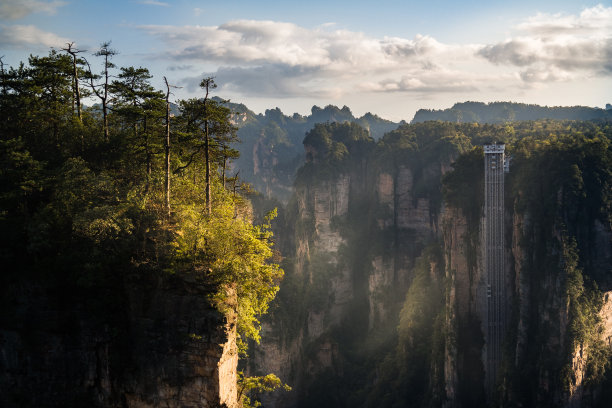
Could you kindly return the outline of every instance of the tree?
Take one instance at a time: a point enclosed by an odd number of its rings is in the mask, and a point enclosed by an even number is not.
[[[180,172],[192,164],[197,154],[204,152],[205,178],[205,194],[206,212],[210,215],[212,208],[212,170],[214,165],[222,166],[222,177],[224,178],[227,161],[238,156],[236,151],[230,148],[230,143],[237,141],[236,132],[236,127],[231,124],[231,110],[218,101],[209,98],[211,89],[217,88],[213,78],[204,78],[200,85],[205,91],[204,99],[190,99],[179,103],[181,111],[180,124],[181,130],[180,134],[186,148],[188,145],[191,152],[185,163],[174,171]]]
[[[4,59],[4,55],[0,57],[0,78],[2,85],[2,90],[3,96],[6,96],[7,92],[6,81],[5,77],[6,75],[4,65],[5,65],[3,59]]]
[[[166,87],[165,104],[166,102],[165,130],[165,190],[166,210],[169,216],[171,211],[170,202],[170,169],[171,165],[170,160],[170,103],[169,99],[171,94],[170,87],[177,88],[176,86],[171,86],[168,82],[166,77],[164,75],[164,80]]]
[[[73,62],[73,110],[76,103],[77,116],[80,122],[82,121],[81,106],[81,94],[79,84],[79,73],[78,64],[80,61],[77,57],[78,53],[84,52],[83,50],[73,49],[74,42],[69,42],[66,47],[61,49],[63,50],[72,56]]]
[[[210,152],[210,143],[208,109],[208,99],[210,90],[215,89],[217,86],[212,77],[207,77],[201,81],[200,85],[205,91],[205,96],[203,100],[204,130],[205,144],[204,148],[205,154],[205,164],[206,172],[205,176],[206,190],[206,206],[207,212],[210,216],[212,209],[211,211],[212,202],[211,191]]]
[[[144,151],[145,173],[146,177],[145,192],[149,192],[155,146],[152,136],[152,128],[158,122],[150,119],[161,118],[164,103],[163,93],[154,89],[149,81],[152,77],[147,68],[122,67],[118,79],[112,82],[109,88],[113,95],[112,101],[114,111],[125,120],[127,126],[131,128],[134,143]]]
[[[57,149],[60,145],[60,126],[65,123],[66,116],[70,115],[69,102],[72,96],[72,89],[70,77],[71,63],[69,56],[59,54],[53,50],[45,57],[30,56],[29,61],[30,69],[26,71],[27,76],[22,85],[25,85],[27,90],[25,94],[29,97],[29,115],[34,114],[39,121],[38,124],[45,129],[50,130],[52,135],[51,140]]]
[[[215,101],[207,106],[209,114],[211,126],[210,125],[211,142],[214,148],[211,154],[212,158],[221,168],[221,176],[223,188],[226,182],[226,171],[228,162],[239,157],[241,152],[231,147],[232,144],[239,142],[237,135],[237,127],[232,124],[231,119],[232,111],[227,107],[223,105],[229,101]]]
[[[108,118],[107,119],[108,113],[109,87],[110,83],[109,81],[110,75],[109,70],[116,66],[110,61],[118,52],[110,48],[110,41],[102,43],[99,50],[93,56],[100,56],[104,59],[102,75],[94,75],[92,72],[88,62],[87,63],[89,72],[88,73],[90,81],[90,86],[93,92],[100,100],[102,105],[103,123],[103,132],[105,141],[109,141]],[[100,79],[101,77],[105,80],[99,84],[95,84],[94,81]]]

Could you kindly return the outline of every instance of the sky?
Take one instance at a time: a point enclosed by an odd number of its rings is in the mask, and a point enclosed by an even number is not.
[[[203,96],[198,85],[202,78],[213,76],[217,84],[216,95],[247,106],[258,113],[278,107],[286,114],[309,114],[313,105],[347,105],[357,117],[369,112],[391,120],[411,120],[417,109],[444,109],[463,101],[510,101],[555,106],[583,106],[603,107],[612,101],[612,1],[565,0],[461,1],[439,0],[420,1],[404,0],[353,1],[229,0],[202,1],[188,0],[0,0],[0,54],[5,65],[16,66],[30,55],[46,55],[52,47],[59,50],[71,41],[90,62],[93,70],[101,70],[101,60],[93,55],[103,42],[111,41],[111,48],[119,52],[112,61],[119,67],[147,67],[153,75],[152,84],[159,89],[164,89],[163,76],[174,86],[174,99]]]

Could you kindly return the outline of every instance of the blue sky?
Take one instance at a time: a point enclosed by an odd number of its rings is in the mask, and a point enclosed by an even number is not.
[[[278,106],[286,113],[308,113],[313,105],[348,105],[357,116],[369,111],[390,119],[411,119],[418,108],[445,108],[464,100],[493,101],[507,100],[548,105],[573,105],[602,106],[612,102],[612,1],[453,1],[431,0],[427,2],[389,0],[369,1],[250,1],[242,0],[210,1],[131,0],[124,1],[0,0],[0,54],[7,65],[16,65],[30,54],[46,55],[51,45],[57,48],[73,40],[95,67],[100,63],[91,55],[102,42],[111,40],[113,48],[120,52],[113,61],[119,66],[145,66],[154,74],[153,84],[161,89],[163,76],[182,88],[176,91],[176,98],[198,96],[197,84],[203,76],[215,76],[219,85],[217,95],[246,105],[257,112]]]

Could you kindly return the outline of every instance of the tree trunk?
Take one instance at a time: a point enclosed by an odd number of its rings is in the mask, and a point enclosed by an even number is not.
[[[146,178],[145,193],[148,193],[150,190],[150,182],[152,170],[152,154],[150,150],[148,133],[147,126],[147,118],[148,117],[144,116],[143,121],[143,133],[145,153],[146,157],[145,156],[146,164]]]
[[[102,99],[103,122],[103,129],[104,139],[107,143],[109,141],[108,126],[107,115],[106,98]]]
[[[105,73],[104,91],[104,97],[102,101],[103,113],[103,117],[104,137],[105,141],[109,141],[108,123],[107,116],[107,108],[106,104],[108,95],[108,76],[109,78],[108,69],[108,54],[105,58],[105,68],[104,75]]]
[[[165,161],[166,163],[165,176],[166,210],[169,217],[171,210],[170,203],[170,108],[169,101],[170,91],[170,87],[165,76],[164,79],[167,88],[166,99],[166,130],[165,153]]]
[[[204,78],[199,86],[205,89],[205,96],[203,102],[204,127],[205,149],[205,171],[206,193],[206,209],[209,216],[212,212],[212,202],[211,185],[210,140],[209,127],[208,108],[208,98],[210,90],[216,88],[213,78]]]
[[[207,104],[208,100],[210,82],[206,80],[205,85],[206,92],[204,100],[205,134],[205,181],[206,185],[205,189],[206,199],[206,207],[207,213],[209,216],[212,212],[211,185],[210,162],[210,153],[209,149],[210,145],[209,124]]]
[[[206,170],[205,178],[206,186],[206,203],[207,213],[210,215],[212,211],[211,198],[211,192],[210,161],[210,156],[209,147],[210,143],[209,138],[209,129],[208,118],[205,121],[205,162]],[[205,113],[206,115],[206,108]]]
[[[78,77],[77,58],[77,54],[82,52],[81,50],[73,49],[74,42],[70,43],[67,43],[67,47],[62,49],[71,55],[73,59],[73,111],[74,113],[75,103],[76,105],[78,121],[82,122],[81,104],[80,97],[79,81]]]
[[[226,166],[227,158],[225,157],[223,158],[222,173],[222,184],[224,189],[225,189],[226,181]]]

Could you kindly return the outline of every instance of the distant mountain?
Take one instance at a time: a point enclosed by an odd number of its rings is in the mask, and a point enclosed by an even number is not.
[[[469,101],[461,103],[457,103],[449,109],[439,110],[419,109],[413,118],[412,123],[438,120],[459,123],[502,123],[510,121],[520,121],[546,119],[571,120],[612,119],[612,110],[581,106],[565,107],[551,107],[529,104],[506,102],[498,102],[486,103]]]
[[[372,138],[379,139],[386,133],[395,129],[401,124],[380,118],[369,112],[357,119],[346,105],[341,108],[331,105],[325,107],[313,106],[310,115],[305,116],[296,113],[290,116],[284,114],[279,108],[269,109],[262,114],[255,113],[242,104],[226,102],[227,106],[234,112],[234,124],[239,128],[238,136],[242,143],[236,147],[241,151],[240,157],[234,164],[234,172],[240,171],[240,177],[268,197],[272,196],[285,200],[289,197],[296,170],[304,163],[303,138],[317,123],[349,122],[358,124],[367,130]],[[216,101],[223,101],[219,97]]]

